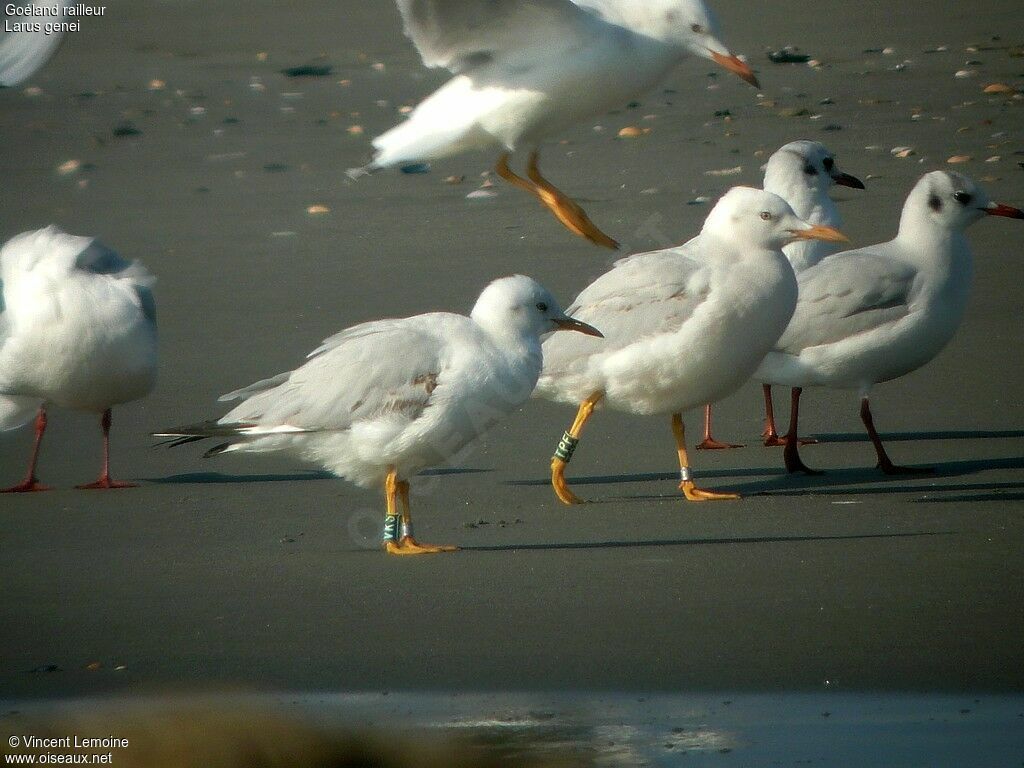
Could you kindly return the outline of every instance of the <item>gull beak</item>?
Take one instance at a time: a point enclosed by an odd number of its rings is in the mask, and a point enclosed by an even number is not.
[[[838,230],[832,227],[824,226],[812,226],[806,229],[790,230],[789,231],[795,240],[818,240],[830,242],[849,242],[849,238]]]
[[[997,203],[990,203],[989,206],[983,209],[986,214],[1011,218],[1024,219],[1024,211],[1008,205]]]
[[[722,54],[709,49],[710,57],[718,64],[727,70],[735,74],[756,88],[760,88],[759,81],[747,63],[743,61],[736,56],[731,54]]]
[[[861,180],[849,174],[838,172],[832,176],[834,183],[838,185],[864,190],[866,188]]]
[[[559,331],[566,330],[579,332],[583,334],[600,338],[605,338],[599,330],[588,324],[570,317],[565,316],[560,318],[555,318],[553,321]]]

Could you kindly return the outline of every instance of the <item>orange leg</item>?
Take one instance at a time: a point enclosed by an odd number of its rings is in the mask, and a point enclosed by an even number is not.
[[[530,156],[527,167],[529,181],[511,171],[508,164],[508,153],[502,155],[496,164],[495,171],[505,180],[517,187],[531,193],[542,202],[568,230],[594,244],[616,250],[620,245],[596,227],[589,218],[583,208],[544,178],[541,174],[538,165],[539,154],[535,150]]]
[[[710,403],[705,406],[704,435],[703,441],[695,446],[698,450],[719,450],[739,448],[745,447],[741,444],[723,443],[713,438],[712,433],[712,406]]]
[[[763,387],[765,402],[765,411],[766,415],[765,428],[762,434],[765,447],[777,447],[786,445],[786,437],[778,435],[775,422],[771,385],[765,383]],[[806,445],[817,444],[819,441],[815,438],[799,438],[799,445]]]
[[[679,487],[688,501],[730,500],[739,499],[739,494],[731,493],[723,493],[708,491],[698,488],[692,479],[686,447],[685,438],[685,427],[680,413],[674,413],[671,420],[673,433],[675,438],[680,468],[681,481]]]
[[[604,396],[604,392],[594,392],[580,404],[575,420],[569,430],[565,432],[551,460],[551,482],[556,495],[566,505],[582,504],[583,500],[576,496],[569,488],[564,476],[565,468],[569,462],[578,442],[583,428],[593,413],[595,406]]]
[[[79,489],[119,489],[136,487],[134,483],[112,480],[109,470],[110,465],[109,456],[109,435],[111,424],[111,410],[107,409],[103,414],[101,420],[101,425],[103,433],[103,468],[99,479],[91,483],[75,486]]]
[[[397,480],[397,470],[392,466],[385,480],[385,493],[387,509],[385,527],[385,542],[385,549],[389,554],[400,555],[426,554],[456,551],[458,547],[446,545],[431,545],[418,543],[412,535],[412,524],[409,506],[409,482]],[[399,521],[396,501],[401,501],[402,513]]]
[[[786,470],[790,473],[801,472],[808,475],[819,475],[824,473],[808,467],[804,464],[799,454],[798,446],[802,444],[798,437],[799,402],[803,388],[795,387],[791,391],[791,406],[789,430],[783,438],[784,449],[783,453]]]

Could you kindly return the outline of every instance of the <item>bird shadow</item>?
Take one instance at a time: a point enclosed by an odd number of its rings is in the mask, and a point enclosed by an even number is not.
[[[156,478],[144,478],[145,482],[156,484],[229,484],[252,483],[292,482],[316,480],[338,479],[332,473],[320,470],[306,470],[290,473],[234,474],[210,472],[185,473]],[[419,473],[420,476],[436,476],[487,473],[493,469],[445,467],[424,470]]]
[[[944,431],[927,431],[892,433],[880,433],[880,437],[884,443],[890,442],[944,440],[996,439],[1020,438],[1024,436],[1024,430],[948,430]],[[822,433],[817,432],[812,435],[823,443],[847,443],[870,442],[869,436],[864,432]]]
[[[829,470],[821,475],[788,474],[782,468],[720,469],[699,472],[700,480],[738,477],[756,477],[765,479],[731,484],[727,490],[750,496],[854,495],[911,493],[926,490],[930,492],[951,492],[1009,490],[1024,488],[1024,483],[935,484],[934,480],[962,477],[993,470],[1024,469],[1024,456],[933,463],[934,473],[915,475],[885,475],[875,468],[844,468]],[[569,483],[573,486],[600,485],[660,481],[678,481],[678,473],[660,472],[573,477]],[[606,497],[604,502],[621,501],[662,500],[679,497],[678,493],[665,494],[631,494]],[[545,486],[550,484],[550,478],[505,481],[508,486]],[[1013,499],[1010,494],[996,496],[1000,500]],[[921,485],[921,481],[930,482],[927,486]]]
[[[814,536],[808,535],[792,536],[724,537],[626,541],[619,540],[592,542],[564,542],[494,545],[462,546],[459,550],[484,552],[491,551],[615,549],[688,546],[759,544],[866,540],[908,538],[957,535],[957,531],[918,531],[914,532],[878,533]]]

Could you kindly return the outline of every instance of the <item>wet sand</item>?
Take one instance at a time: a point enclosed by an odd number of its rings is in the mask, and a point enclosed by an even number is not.
[[[90,417],[54,411],[40,474],[60,491],[0,500],[0,693],[21,698],[230,684],[289,690],[755,690],[1022,691],[1024,478],[1024,356],[1019,319],[1024,226],[1009,220],[982,221],[971,230],[977,266],[971,309],[958,337],[931,366],[875,391],[874,414],[896,462],[937,466],[935,477],[886,479],[876,474],[853,393],[807,392],[802,416],[806,431],[825,441],[804,451],[806,463],[831,471],[817,479],[786,477],[778,450],[758,446],[760,389],[750,385],[717,408],[717,435],[749,444],[744,450],[694,456],[695,469],[709,487],[741,490],[748,498],[736,503],[686,505],[675,492],[675,462],[668,421],[599,413],[570,465],[576,489],[596,504],[563,508],[546,487],[547,458],[573,413],[538,401],[490,433],[459,472],[423,478],[412,500],[422,538],[461,545],[458,555],[398,561],[374,550],[382,510],[378,495],[322,476],[286,457],[200,459],[200,449],[152,450],[148,431],[219,414],[218,394],[294,366],[328,334],[363,319],[437,309],[466,310],[490,278],[515,271],[539,278],[567,302],[612,256],[571,237],[524,195],[499,184],[495,199],[466,200],[495,158],[473,155],[437,164],[429,175],[382,174],[351,184],[342,171],[365,161],[369,140],[444,78],[422,68],[390,4],[309,1],[300,14],[268,3],[111,3],[105,19],[86,21],[34,83],[42,91],[0,90],[0,237],[54,222],[75,233],[92,233],[157,272],[162,365],[155,394],[114,412],[114,469],[143,486],[114,494],[66,490],[99,470],[99,428]],[[867,18],[860,5],[827,0],[806,17],[804,2],[716,2],[729,43],[756,64],[769,107],[744,83],[690,60],[637,106],[582,125],[543,153],[548,177],[584,201],[593,219],[633,251],[680,241],[696,232],[709,207],[686,202],[759,180],[764,153],[798,137],[823,140],[868,190],[837,192],[854,243],[873,243],[892,234],[903,198],[918,176],[959,154],[997,200],[1024,205],[1024,101],[981,93],[989,82],[1021,83],[1020,10],[1016,2],[959,5],[906,2]],[[0,436],[4,484],[19,480],[31,437],[25,430]],[[826,66],[770,65],[763,50],[795,43]],[[278,70],[319,60],[334,66],[330,77],[285,79]],[[653,129],[637,140],[614,139],[629,124]],[[83,164],[76,174],[56,172],[69,159]],[[917,152],[904,160],[889,155],[900,144]],[[126,122],[142,133],[115,137]],[[740,166],[736,176],[704,174]]]

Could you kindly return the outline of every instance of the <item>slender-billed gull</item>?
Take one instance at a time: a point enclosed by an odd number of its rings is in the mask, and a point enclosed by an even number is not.
[[[778,195],[787,201],[800,218],[814,225],[823,225],[837,228],[842,226],[841,214],[828,192],[835,184],[863,190],[864,186],[859,179],[841,171],[836,164],[834,154],[822,144],[814,141],[802,140],[786,144],[773,154],[766,165],[763,188]],[[800,240],[784,246],[783,250],[797,275],[840,248],[835,241],[813,240]],[[783,445],[776,432],[771,387],[766,384],[763,388],[765,402],[766,424],[763,436],[765,446]],[[712,436],[711,421],[712,406],[708,403],[705,409],[705,424],[704,437],[697,449],[727,449],[743,446],[718,441]]]
[[[35,439],[25,481],[5,491],[22,492],[45,490],[35,475],[40,445],[47,423],[47,407],[53,405],[101,414],[104,460],[99,480],[79,488],[125,488],[132,484],[113,480],[109,471],[109,435],[112,406],[144,397],[154,387],[157,365],[157,335],[154,299],[150,289],[155,279],[137,262],[128,262],[93,238],[72,236],[53,226],[21,234],[7,242],[0,253],[3,300],[0,317],[0,429],[11,429],[27,423],[35,412]]]
[[[383,541],[389,554],[413,554],[450,551],[455,547],[424,545],[413,539],[407,480],[424,468],[449,462],[468,444],[527,400],[534,387],[542,365],[541,335],[558,330],[572,330],[599,337],[595,328],[567,316],[547,290],[530,278],[520,275],[495,280],[482,292],[469,317],[450,313],[431,313],[407,318],[373,321],[351,327],[324,341],[301,367],[223,396],[221,401],[243,401],[219,420],[164,431],[158,436],[177,437],[175,445],[212,436],[226,440],[205,453],[209,456],[230,451],[292,451],[363,487],[383,485],[387,499]]]
[[[23,83],[44,65],[56,51],[62,41],[63,33],[60,23],[64,18],[66,8],[72,4],[70,0],[55,2],[43,0],[35,0],[29,3],[5,3],[3,7],[5,27],[3,35],[0,39],[0,86],[14,86]],[[58,25],[48,30],[46,25]]]
[[[655,85],[689,53],[714,61],[756,86],[757,80],[749,67],[722,44],[715,16],[702,0],[493,0],[397,0],[406,31],[428,67],[446,67],[456,76],[417,106],[406,121],[373,140],[375,154],[369,165],[349,172],[354,176],[384,168],[442,158],[469,150],[501,149],[496,171],[501,177],[536,196],[569,230],[599,245],[617,249],[617,243],[598,229],[579,205],[545,179],[538,168],[538,144],[546,137],[560,133],[575,123],[623,106]],[[526,179],[510,171],[509,154],[524,146],[531,149]]]
[[[799,302],[790,325],[757,371],[760,381],[792,387],[790,427],[785,439],[784,457],[787,470],[814,473],[801,460],[798,449],[798,407],[802,387],[817,386],[857,390],[861,398],[860,415],[876,451],[879,468],[887,474],[931,471],[927,468],[895,466],[889,458],[874,427],[868,396],[873,385],[906,375],[932,360],[954,336],[966,310],[973,269],[966,228],[987,215],[1024,218],[1022,210],[992,202],[982,188],[964,175],[939,170],[923,176],[910,193],[903,208],[897,236],[890,241],[829,256],[799,275]]]
[[[562,438],[551,462],[552,484],[558,497],[567,504],[580,502],[565,483],[564,470],[595,407],[603,405],[635,414],[671,414],[681,473],[680,489],[688,500],[738,498],[734,495],[700,490],[693,481],[685,446],[682,412],[728,395],[747,380],[784,330],[796,306],[797,286],[793,270],[780,248],[798,238],[842,239],[834,228],[810,225],[797,217],[785,201],[772,193],[739,186],[725,194],[708,216],[698,239],[689,247],[667,249],[624,258],[582,291],[567,313],[576,318],[599,325],[607,337],[599,341],[553,337],[544,343],[544,367],[536,392],[542,397],[579,406],[576,420]]]

